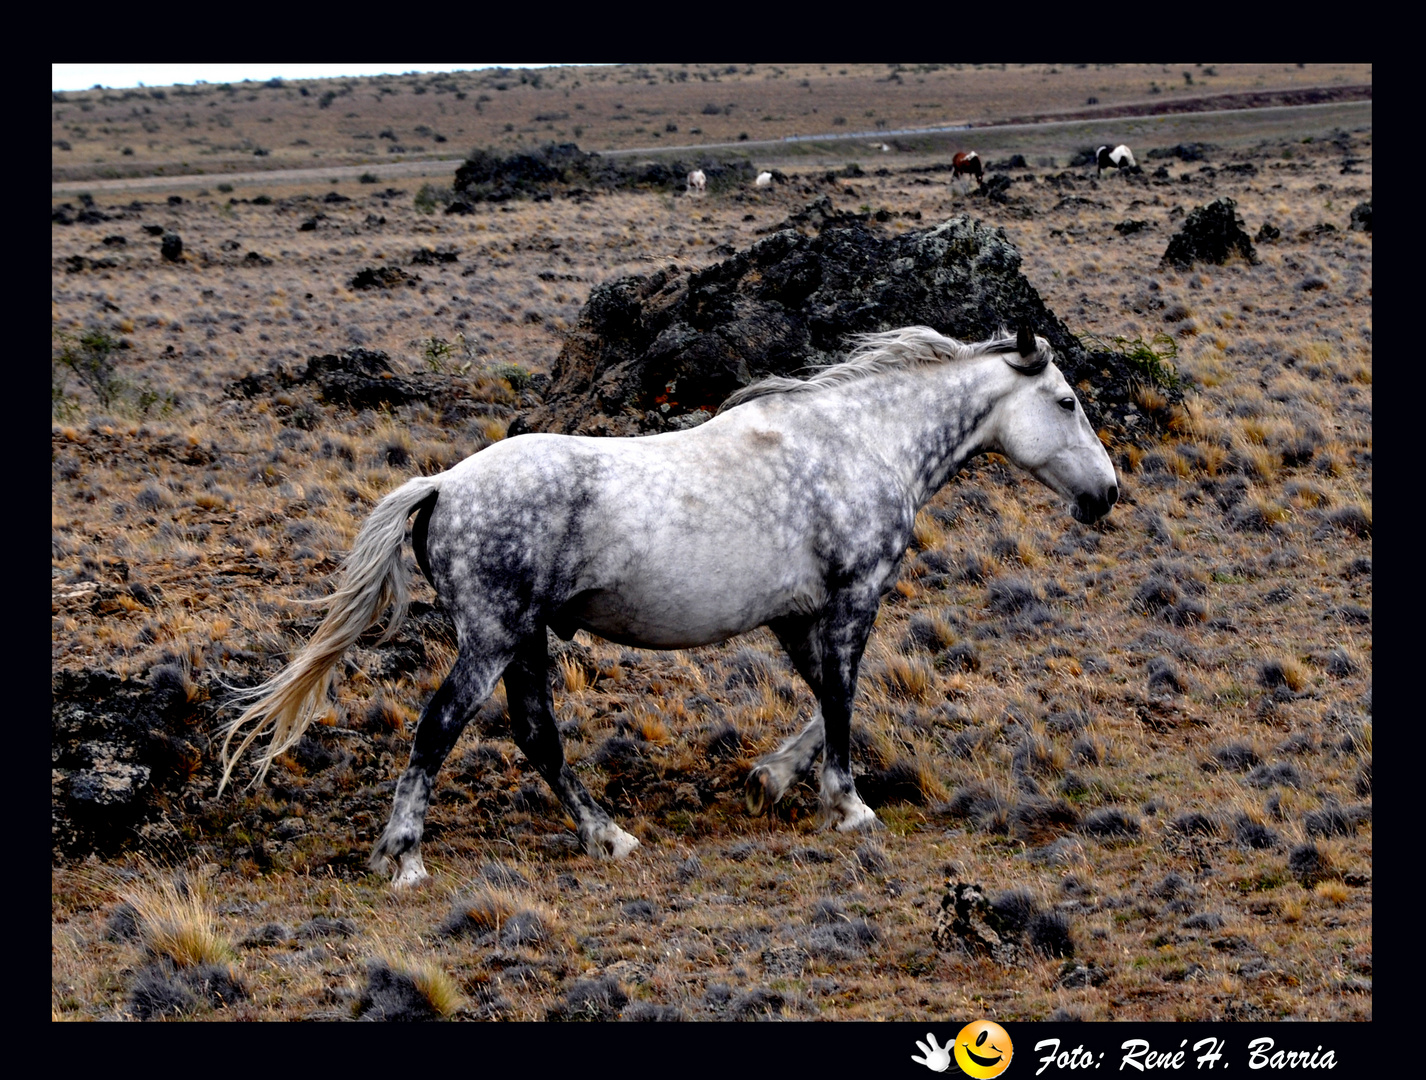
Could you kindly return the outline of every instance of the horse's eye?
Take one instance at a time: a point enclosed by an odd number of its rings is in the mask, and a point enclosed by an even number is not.
[[[1072,397],[1066,397],[1058,401],[1058,405],[1063,409],[1067,411],[1074,411],[1076,403],[1075,399]]]

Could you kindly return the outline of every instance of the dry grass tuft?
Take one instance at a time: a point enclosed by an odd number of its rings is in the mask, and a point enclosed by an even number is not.
[[[671,736],[670,730],[660,714],[644,706],[638,706],[633,713],[633,731],[646,742],[657,744],[667,743]]]
[[[219,932],[211,903],[200,878],[180,874],[153,882],[129,887],[120,893],[122,899],[133,908],[138,938],[151,957],[169,959],[177,968],[186,968],[226,964],[234,958],[231,942]]]
[[[416,713],[399,701],[393,688],[384,686],[371,702],[366,711],[366,722],[368,727],[374,730],[393,732],[402,732],[417,719]]]
[[[386,1012],[382,1019],[412,1019],[427,1011],[438,1019],[450,1019],[465,1005],[465,997],[456,980],[439,964],[432,959],[418,958],[396,948],[384,946],[377,950],[373,958],[372,985],[358,1007],[366,1006],[366,1014]],[[379,996],[372,1009],[372,988],[385,983],[386,993]],[[381,998],[396,998],[395,1003]]]
[[[873,666],[869,682],[884,695],[897,700],[926,703],[933,699],[936,685],[936,675],[933,666],[921,658],[892,654]]]
[[[555,663],[559,672],[565,692],[576,695],[580,695],[589,690],[592,684],[590,674],[584,666],[569,656],[560,656]]]
[[[1351,897],[1351,890],[1343,881],[1336,879],[1329,879],[1316,884],[1312,893],[1320,900],[1334,906],[1342,907]]]
[[[924,509],[917,513],[914,523],[912,536],[913,544],[918,551],[924,551],[936,549],[944,543],[946,538],[946,533],[943,527],[928,513]]]
[[[1270,660],[1263,664],[1260,673],[1260,680],[1264,686],[1271,688],[1283,684],[1296,693],[1302,691],[1309,683],[1310,675],[1306,666],[1294,658],[1288,657]]]
[[[1278,901],[1277,906],[1278,915],[1281,920],[1289,925],[1301,922],[1305,913],[1305,907],[1301,896],[1287,896]]]
[[[525,901],[508,891],[484,883],[456,900],[442,929],[444,933],[498,931],[503,923],[520,910]]]
[[[1166,409],[1169,404],[1169,400],[1165,393],[1159,388],[1149,384],[1136,384],[1133,390],[1133,400],[1147,413],[1156,414]]]

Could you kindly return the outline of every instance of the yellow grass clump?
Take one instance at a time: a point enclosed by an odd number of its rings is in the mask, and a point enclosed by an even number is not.
[[[166,958],[181,968],[230,963],[234,955],[230,942],[218,930],[210,901],[200,877],[178,876],[131,887],[120,892],[121,898],[134,909],[140,939],[150,956]]]
[[[395,948],[382,948],[377,951],[375,958],[389,968],[395,975],[408,977],[415,989],[437,1015],[444,1019],[450,1019],[465,1003],[465,998],[458,983],[441,965],[430,959],[417,958]]]

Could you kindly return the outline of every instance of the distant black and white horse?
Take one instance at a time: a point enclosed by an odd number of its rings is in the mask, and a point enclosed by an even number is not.
[[[979,186],[984,186],[983,169],[983,163],[977,152],[971,151],[955,153],[952,162],[954,180],[974,176]]]
[[[706,193],[706,174],[700,169],[695,169],[688,174],[687,179],[687,191],[691,194],[695,193],[702,194]]]
[[[1121,144],[1112,149],[1106,145],[1099,147],[1096,153],[1097,163],[1097,176],[1102,176],[1102,172],[1108,168],[1123,169],[1136,169],[1137,165],[1131,150],[1127,145]]]
[[[1028,332],[966,345],[921,326],[862,337],[850,357],[803,380],[774,376],[730,396],[715,418],[690,429],[629,439],[526,434],[491,445],[439,475],[414,478],[380,501],[360,531],[322,625],[288,667],[246,695],[249,707],[231,724],[223,747],[226,785],[235,761],[260,734],[271,732],[258,779],[327,707],[333,669],[344,652],[387,611],[387,635],[401,623],[408,595],[401,553],[408,517],[417,559],[455,625],[459,653],[452,670],[422,712],[408,766],[396,785],[392,815],[372,854],[372,868],[390,871],[396,887],[427,877],[419,846],[437,772],[469,720],[503,676],[513,737],[572,817],[585,852],[619,858],[638,845],[589,794],[566,762],[552,707],[546,627],[567,640],[580,628],[623,646],[684,650],[769,626],[818,702],[809,723],[754,767],[747,780],[747,805],[755,814],[773,804],[820,760],[824,823],[846,831],[877,823],[855,790],[850,767],[850,721],[860,662],[882,598],[893,586],[919,509],[976,453],[998,451],[1064,497],[1075,520],[1091,522],[1108,513],[1118,497],[1115,470],[1045,341]]]

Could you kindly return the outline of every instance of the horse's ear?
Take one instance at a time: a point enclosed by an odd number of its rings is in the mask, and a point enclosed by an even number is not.
[[[1034,333],[1028,324],[1021,324],[1017,333],[1016,348],[1021,357],[1027,359],[1033,356],[1038,350]]]
[[[1007,363],[1016,370],[1027,375],[1037,375],[1047,367],[1050,359],[1049,353],[1042,354],[1039,349],[1039,344],[1029,324],[1022,324],[1018,329],[1014,345],[1005,344],[998,349],[1004,356]],[[1019,355],[1012,357],[1012,351]]]

